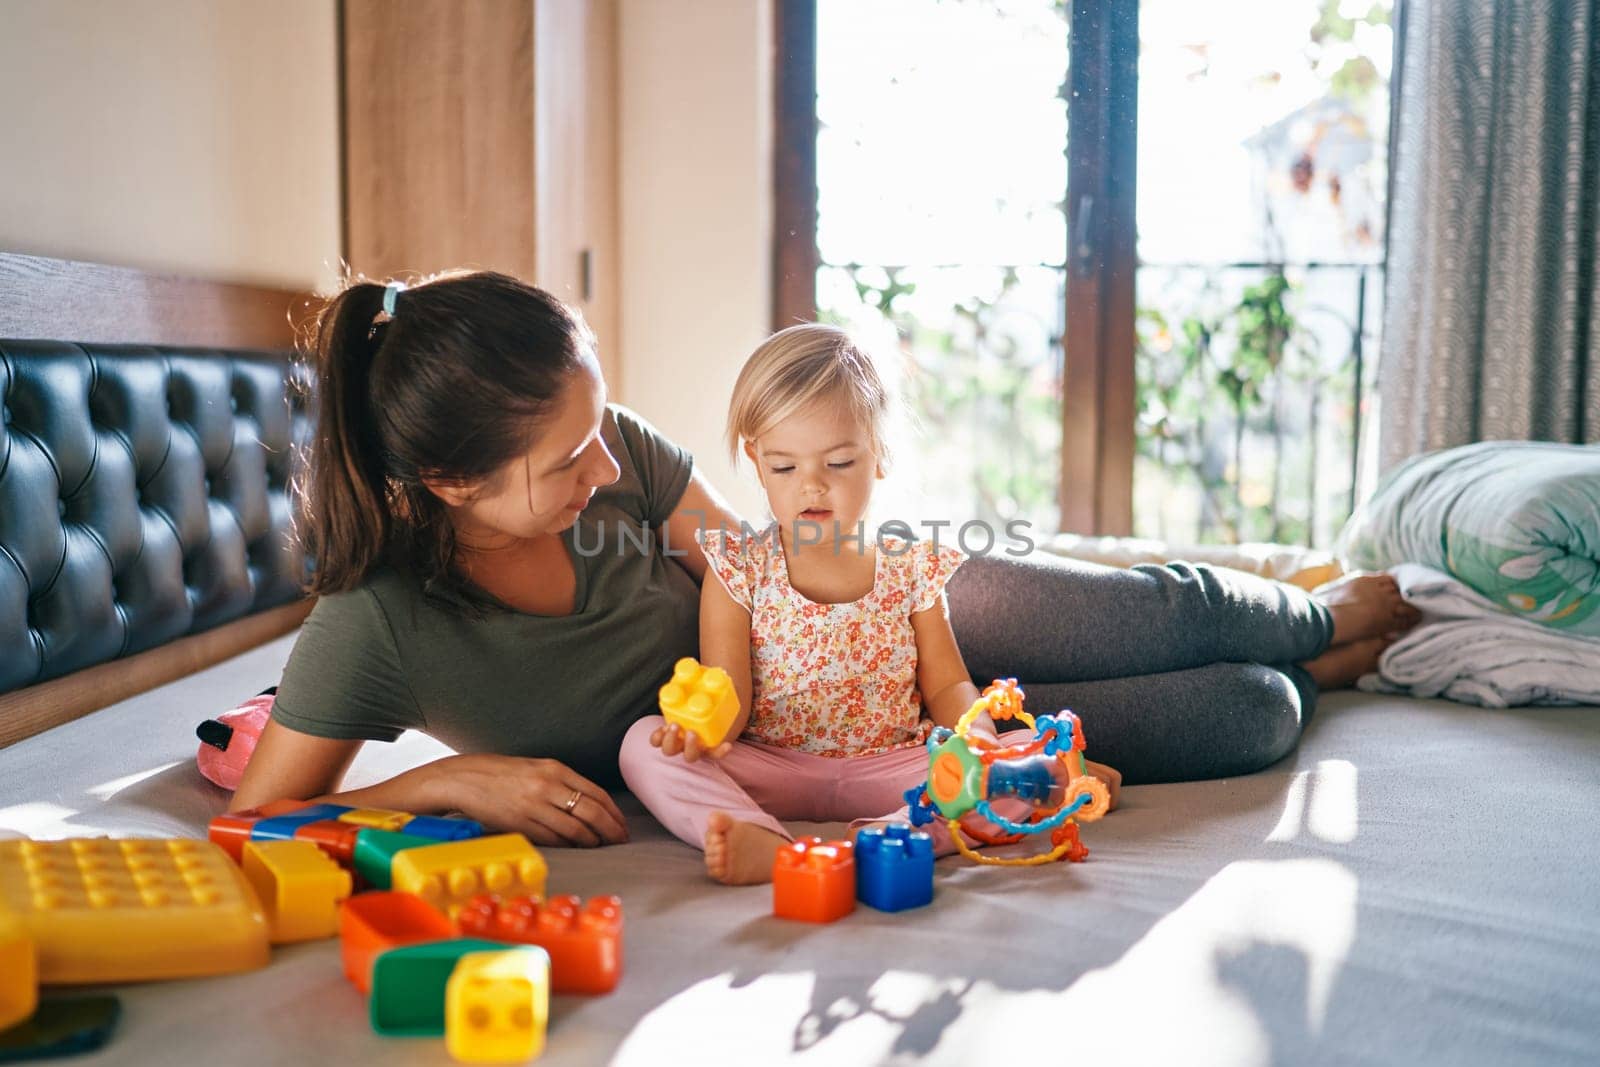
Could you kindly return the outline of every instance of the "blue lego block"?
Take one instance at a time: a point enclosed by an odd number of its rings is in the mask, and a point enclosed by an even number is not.
[[[930,834],[902,825],[864,828],[856,837],[855,854],[858,900],[880,911],[894,912],[927,905],[932,902],[934,860],[932,840]]]
[[[484,827],[478,822],[463,818],[446,818],[422,815],[414,817],[402,827],[402,832],[412,835],[433,838],[442,841],[454,841],[480,837],[484,835]]]
[[[292,840],[297,829],[302,826],[314,822],[337,819],[340,814],[354,809],[347,806],[328,804],[320,804],[303,808],[281,815],[259,820],[251,828],[251,840]]]

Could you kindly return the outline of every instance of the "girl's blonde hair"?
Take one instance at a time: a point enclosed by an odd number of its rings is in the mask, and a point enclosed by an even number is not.
[[[787,418],[824,399],[842,403],[868,433],[876,457],[886,466],[889,458],[887,438],[890,398],[872,358],[845,331],[830,325],[811,323],[792,326],[773,334],[750,355],[737,378],[732,395],[726,429],[726,441],[731,458],[737,463],[742,442],[755,440]]]

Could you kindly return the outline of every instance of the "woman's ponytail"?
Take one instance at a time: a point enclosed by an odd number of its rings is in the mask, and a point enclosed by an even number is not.
[[[526,456],[546,416],[556,408],[570,376],[582,367],[597,375],[592,336],[578,315],[548,293],[498,273],[450,274],[409,287],[386,309],[386,286],[365,282],[352,284],[327,304],[316,325],[315,344],[318,419],[303,482],[302,536],[316,565],[309,590],[322,595],[355,589],[381,563],[415,576],[426,591],[458,604],[467,601],[466,583],[453,566],[455,534],[447,508],[428,484],[481,485],[512,461]]]
[[[356,282],[328,303],[317,322],[315,344],[317,395],[317,422],[307,477],[302,520],[315,566],[309,590],[316,595],[353,589],[383,555],[391,526],[383,448],[373,413],[370,382],[372,366],[386,327],[374,323],[382,307],[384,286]]]

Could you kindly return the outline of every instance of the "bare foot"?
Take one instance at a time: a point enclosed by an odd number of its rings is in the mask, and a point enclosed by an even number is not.
[[[778,851],[790,843],[787,839],[762,826],[736,821],[725,812],[715,812],[710,815],[704,843],[705,864],[709,875],[714,879],[727,885],[753,885],[771,881],[773,864]]]
[[[1328,690],[1351,687],[1364,674],[1376,672],[1379,656],[1392,642],[1384,637],[1373,637],[1331,648],[1318,657],[1302,665],[1318,684],[1319,690]]]
[[[1312,594],[1330,609],[1334,625],[1331,646],[1340,646],[1373,638],[1399,634],[1413,627],[1420,619],[1420,612],[1404,600],[1393,577],[1382,573],[1356,572],[1316,588]]]

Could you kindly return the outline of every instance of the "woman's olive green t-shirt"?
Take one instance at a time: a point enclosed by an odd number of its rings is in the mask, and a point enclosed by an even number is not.
[[[273,711],[274,719],[289,729],[321,737],[393,741],[406,729],[424,731],[457,750],[556,759],[606,786],[618,783],[617,754],[626,729],[656,708],[656,694],[679,657],[697,653],[699,587],[677,560],[683,549],[666,543],[662,526],[688,487],[693,459],[635,413],[613,404],[605,414],[601,434],[622,471],[616,483],[598,490],[573,527],[562,535],[576,571],[575,611],[566,617],[532,615],[490,600],[471,615],[425,594],[416,575],[380,569],[354,591],[321,597],[306,620],[286,666]]]

